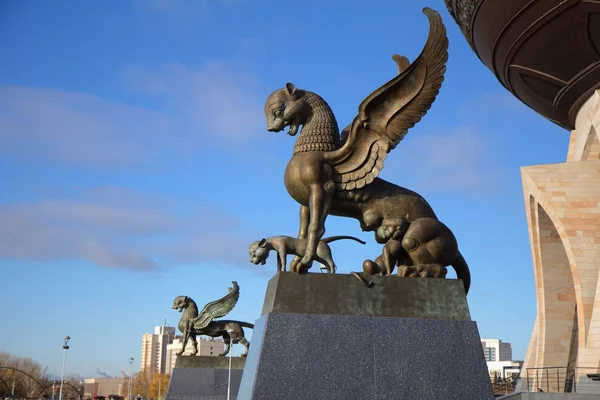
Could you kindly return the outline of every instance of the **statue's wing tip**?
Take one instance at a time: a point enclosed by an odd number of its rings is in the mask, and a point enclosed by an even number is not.
[[[441,16],[438,11],[435,10],[428,7],[424,7],[422,10],[423,13],[430,19],[439,20],[441,23]]]

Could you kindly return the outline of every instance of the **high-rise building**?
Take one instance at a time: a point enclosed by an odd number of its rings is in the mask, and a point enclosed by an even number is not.
[[[175,328],[166,326],[156,326],[154,334],[148,333],[143,335],[142,340],[142,345],[140,363],[140,372],[160,373],[164,374],[166,370],[167,352],[167,346],[172,343],[175,336]]]
[[[483,348],[486,362],[511,361],[512,359],[512,348],[510,343],[503,342],[499,339],[483,339],[482,337],[481,341]]]
[[[225,344],[222,339],[214,339],[198,339],[198,351],[197,355],[204,356],[218,356],[224,352]],[[166,373],[171,374],[174,367],[177,356],[177,352],[181,351],[182,341],[182,337],[176,337],[171,344],[167,344],[166,359]],[[191,339],[187,344],[183,355],[190,355],[193,350]]]

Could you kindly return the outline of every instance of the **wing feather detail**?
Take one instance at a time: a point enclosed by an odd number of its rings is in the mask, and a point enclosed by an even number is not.
[[[335,168],[334,180],[338,191],[360,189],[373,181],[383,168],[387,155],[405,136],[410,128],[420,121],[430,108],[440,90],[444,77],[448,55],[448,41],[445,28],[438,12],[424,7],[423,12],[428,17],[430,25],[428,38],[423,50],[417,59],[410,65],[406,57],[393,55],[398,67],[398,75],[365,98],[359,106],[358,113],[351,125],[343,130],[348,136],[341,148],[331,152],[327,152],[323,155]]]
[[[200,330],[208,326],[213,319],[222,317],[228,314],[235,306],[239,298],[239,287],[236,281],[232,281],[232,288],[229,288],[229,293],[220,299],[206,304],[197,317],[191,320],[195,329]]]

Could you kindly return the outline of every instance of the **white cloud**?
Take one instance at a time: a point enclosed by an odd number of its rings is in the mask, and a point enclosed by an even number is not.
[[[409,175],[418,181],[420,189],[457,190],[477,190],[487,186],[489,182],[489,169],[487,163],[489,159],[490,147],[482,133],[470,127],[465,126],[439,132],[420,132],[413,137],[406,137],[395,151],[403,155],[397,160],[392,161],[398,169],[397,163],[401,163],[402,167],[409,170]],[[389,155],[394,158],[394,153]]]
[[[511,129],[506,120],[517,126],[527,114],[523,112],[518,102],[502,92],[488,92],[467,101],[456,108],[456,121],[447,121],[442,124],[436,121],[432,115],[425,116],[423,120],[413,128],[398,146],[388,156],[383,174],[387,176],[395,171],[402,171],[406,173],[405,180],[411,180],[410,184],[418,190],[453,191],[486,196],[495,193],[506,184],[507,174],[505,159],[507,149],[500,139],[504,129]]]
[[[133,89],[158,100],[162,106],[177,113],[183,114],[190,123],[212,140],[227,147],[240,145],[256,139],[256,133],[264,131],[264,119],[263,104],[266,97],[258,87],[257,78],[252,74],[218,61],[205,64],[202,68],[191,68],[181,64],[168,64],[157,70],[130,68],[126,71],[127,81]]]
[[[264,131],[262,105],[264,100],[257,88],[256,80],[251,74],[239,72],[223,63],[213,62],[199,68],[191,68],[176,64],[153,70],[131,68],[126,71],[132,86],[147,96],[154,96],[163,107],[159,109],[114,101],[91,94],[15,86],[0,86],[0,153],[14,158],[42,158],[74,164],[107,167],[159,163],[162,158],[173,153],[193,155],[217,147],[222,151],[235,151],[261,139],[257,132]]]
[[[45,261],[84,260],[99,266],[149,270],[157,268],[161,265],[167,266],[208,261],[220,261],[246,264],[247,245],[252,241],[252,230],[216,208],[204,205],[195,214],[177,216],[158,206],[160,201],[146,201],[148,197],[132,193],[122,202],[108,200],[116,191],[112,188],[96,188],[95,195],[105,192],[109,195],[101,202],[89,200],[84,196],[5,205],[0,208],[0,258],[22,260]]]

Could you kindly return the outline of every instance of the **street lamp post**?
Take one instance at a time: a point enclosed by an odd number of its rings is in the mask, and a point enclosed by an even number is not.
[[[128,360],[129,364],[130,364],[129,370],[129,374],[128,393],[128,399],[131,400],[132,386],[132,380],[131,369],[134,359],[135,358],[131,357]]]
[[[69,335],[64,337],[63,354],[62,369],[61,376],[61,380],[59,392],[59,400],[62,400],[62,393],[63,389],[64,375],[66,359],[67,350],[69,349],[68,342],[70,339]]]
[[[161,382],[162,378],[160,374],[159,373],[158,384],[158,400],[161,400]]]
[[[231,334],[234,332],[232,329],[228,329],[227,332],[229,335],[229,356],[228,377],[228,381],[227,396],[227,400],[230,400],[231,379],[231,364],[232,336]]]

